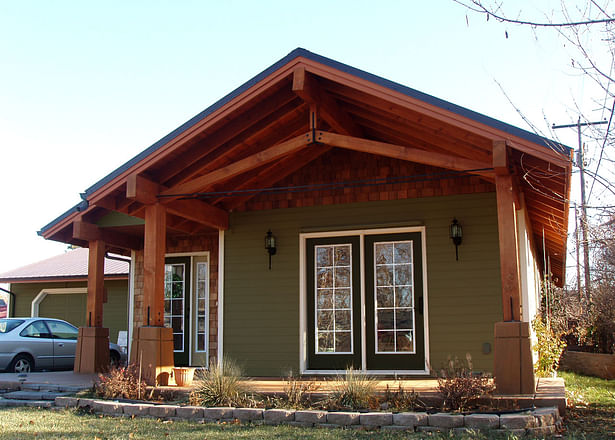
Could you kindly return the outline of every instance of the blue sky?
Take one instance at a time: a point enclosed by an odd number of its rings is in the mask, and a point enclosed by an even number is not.
[[[576,119],[575,100],[591,117],[604,117],[590,100],[593,86],[570,69],[570,54],[557,33],[503,25],[470,13],[451,0],[413,1],[314,1],[310,2],[244,1],[137,1],[125,2],[39,1],[17,2],[0,0],[0,201],[4,210],[0,217],[0,273],[63,252],[66,246],[37,238],[36,231],[79,201],[79,193],[206,107],[299,46],[507,122],[528,129],[502,91],[547,135],[549,123],[568,123]],[[515,1],[515,7],[535,16],[558,6],[560,1],[541,1],[541,11],[534,10],[529,1]],[[558,132],[561,141],[576,147],[575,132]]]

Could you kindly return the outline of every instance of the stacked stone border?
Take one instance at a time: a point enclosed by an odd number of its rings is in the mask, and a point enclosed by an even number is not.
[[[554,434],[561,426],[562,422],[558,407],[546,407],[520,412],[501,414],[464,414],[412,412],[395,413],[389,412],[332,412],[317,410],[301,410],[221,407],[210,408],[191,406],[164,405],[144,403],[131,403],[71,397],[56,397],[54,406],[64,408],[87,408],[96,413],[112,416],[137,417],[145,417],[174,420],[186,420],[204,423],[242,423],[276,425],[285,424],[293,426],[329,428],[351,428],[418,431],[416,432],[453,431],[458,434],[478,430],[488,430],[496,432],[509,432],[519,435],[541,436]]]

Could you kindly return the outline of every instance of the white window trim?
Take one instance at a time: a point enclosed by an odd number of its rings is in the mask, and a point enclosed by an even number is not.
[[[207,257],[208,264],[210,259],[210,251],[201,251],[199,252],[190,252],[168,253],[165,254],[165,258],[182,257],[190,257],[190,266],[191,270],[190,285],[190,289],[191,295],[189,307],[189,326],[192,327],[192,296],[194,293],[193,278],[192,274],[193,264],[193,257]],[[189,365],[192,365],[192,347],[193,341],[191,336],[189,343]],[[209,345],[207,342],[206,346],[207,350],[206,363],[205,369],[209,365]],[[206,303],[207,309],[207,315],[209,320],[209,305],[210,304]],[[184,329],[184,341],[185,339],[186,332]],[[209,331],[209,321],[207,323]],[[207,287],[207,291],[209,292],[209,287]],[[208,272],[209,270],[209,263],[208,265]]]
[[[311,370],[307,368],[307,293],[306,289],[307,273],[305,263],[306,240],[310,238],[318,238],[352,236],[360,236],[361,264],[361,308],[362,360],[362,367],[360,371],[375,375],[430,375],[429,327],[428,316],[427,256],[426,247],[426,229],[424,225],[415,227],[375,228],[351,230],[299,233],[299,248],[300,256],[299,260],[300,284],[299,288],[300,296],[299,300],[300,310],[299,322],[300,326],[299,341],[300,370],[301,374],[327,375],[344,373],[344,370]],[[364,236],[369,235],[391,234],[396,233],[410,233],[418,231],[421,235],[422,248],[423,296],[423,315],[425,363],[424,370],[367,370],[365,316],[364,255]]]
[[[374,259],[373,264],[374,276],[373,295],[374,305],[373,303],[374,311],[374,353],[380,355],[409,355],[416,354],[416,332],[415,330],[416,318],[414,298],[415,285],[414,272],[414,257],[413,240],[404,240],[401,242],[407,242],[411,243],[412,261],[411,259],[412,269],[411,273],[412,299],[412,329],[410,329],[412,336],[412,350],[408,351],[378,351],[378,323],[377,314],[378,310],[377,303],[377,288],[376,281],[377,265],[375,259],[376,254],[375,245],[378,243],[396,243],[391,241],[383,242],[375,242],[373,252]],[[393,306],[393,310],[396,311],[397,307]],[[396,327],[394,330],[396,338]]]
[[[39,313],[40,305],[47,295],[62,294],[87,294],[87,287],[81,287],[79,288],[50,288],[42,289],[35,298],[31,301],[31,317],[39,317]]]
[[[205,341],[204,350],[198,350],[198,337],[199,333],[198,326],[199,311],[198,308],[198,292],[195,291],[196,312],[195,314],[196,322],[194,328],[194,339],[196,346],[194,350],[195,353],[208,353],[209,343],[208,344],[210,329],[209,324],[210,320],[209,305],[209,294],[210,272],[209,256],[206,261],[197,261],[194,265],[197,269],[195,276],[196,279],[198,276],[198,265],[203,264],[206,266],[206,276],[204,302],[205,300]]]
[[[218,336],[217,341],[217,359],[218,365],[221,369],[223,365],[223,340],[224,296],[224,238],[225,240],[224,230],[219,230],[218,245],[218,314],[217,312],[218,327],[217,332]],[[209,351],[208,353],[208,360],[209,358]],[[205,367],[208,368],[209,364]]]
[[[350,329],[351,341],[350,351],[346,352],[337,351],[331,352],[322,352],[318,351],[318,293],[316,292],[314,299],[314,308],[315,312],[314,317],[314,333],[316,354],[321,355],[350,355],[354,354],[354,321],[352,318],[354,314],[354,309],[353,280],[353,276],[352,272],[353,268],[353,262],[352,255],[353,251],[352,247],[352,243],[339,243],[341,244],[324,245],[327,246],[350,246],[350,265],[348,266],[350,269],[350,318],[351,316]],[[314,260],[314,276],[317,278],[317,253],[315,251]],[[335,292],[335,285],[330,289]],[[331,331],[334,335],[334,340],[336,331]],[[317,286],[317,280],[315,278],[315,286]],[[335,255],[335,251],[333,251],[333,255]]]

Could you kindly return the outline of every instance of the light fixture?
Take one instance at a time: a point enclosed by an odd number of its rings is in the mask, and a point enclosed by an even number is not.
[[[458,221],[455,217],[450,226],[450,237],[454,244],[456,249],[456,259],[458,262],[458,247],[462,242],[462,235],[463,237],[462,226],[458,222]]]
[[[265,248],[267,251],[269,255],[269,269],[271,269],[271,256],[276,254],[276,238],[272,233],[269,229],[265,237]]]

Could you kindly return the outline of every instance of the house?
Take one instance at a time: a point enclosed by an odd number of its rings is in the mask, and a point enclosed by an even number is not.
[[[150,383],[165,377],[172,365],[206,365],[227,356],[240,362],[250,376],[278,376],[291,368],[304,374],[333,374],[349,366],[376,374],[428,375],[452,356],[472,355],[474,369],[494,372],[501,392],[534,392],[528,324],[536,312],[543,273],[561,285],[564,279],[572,151],[559,143],[302,49],[295,50],[84,191],[81,202],[41,229],[42,237],[89,248],[88,311],[93,321],[82,329],[82,355],[97,359],[92,369],[105,364],[96,348],[106,344],[102,305],[102,261],[106,250],[131,255],[132,282],[130,303],[134,305],[131,360],[150,367],[145,376]]]
[[[12,292],[9,301],[12,317],[34,317],[38,316],[61,319],[80,327],[87,325],[86,314],[88,263],[88,248],[76,248],[56,256],[4,273],[0,274],[0,283],[9,283],[8,291]],[[111,342],[116,342],[120,331],[127,331],[129,262],[125,257],[114,255],[106,255],[104,265],[104,287],[107,299],[104,303],[104,326],[109,329]]]

